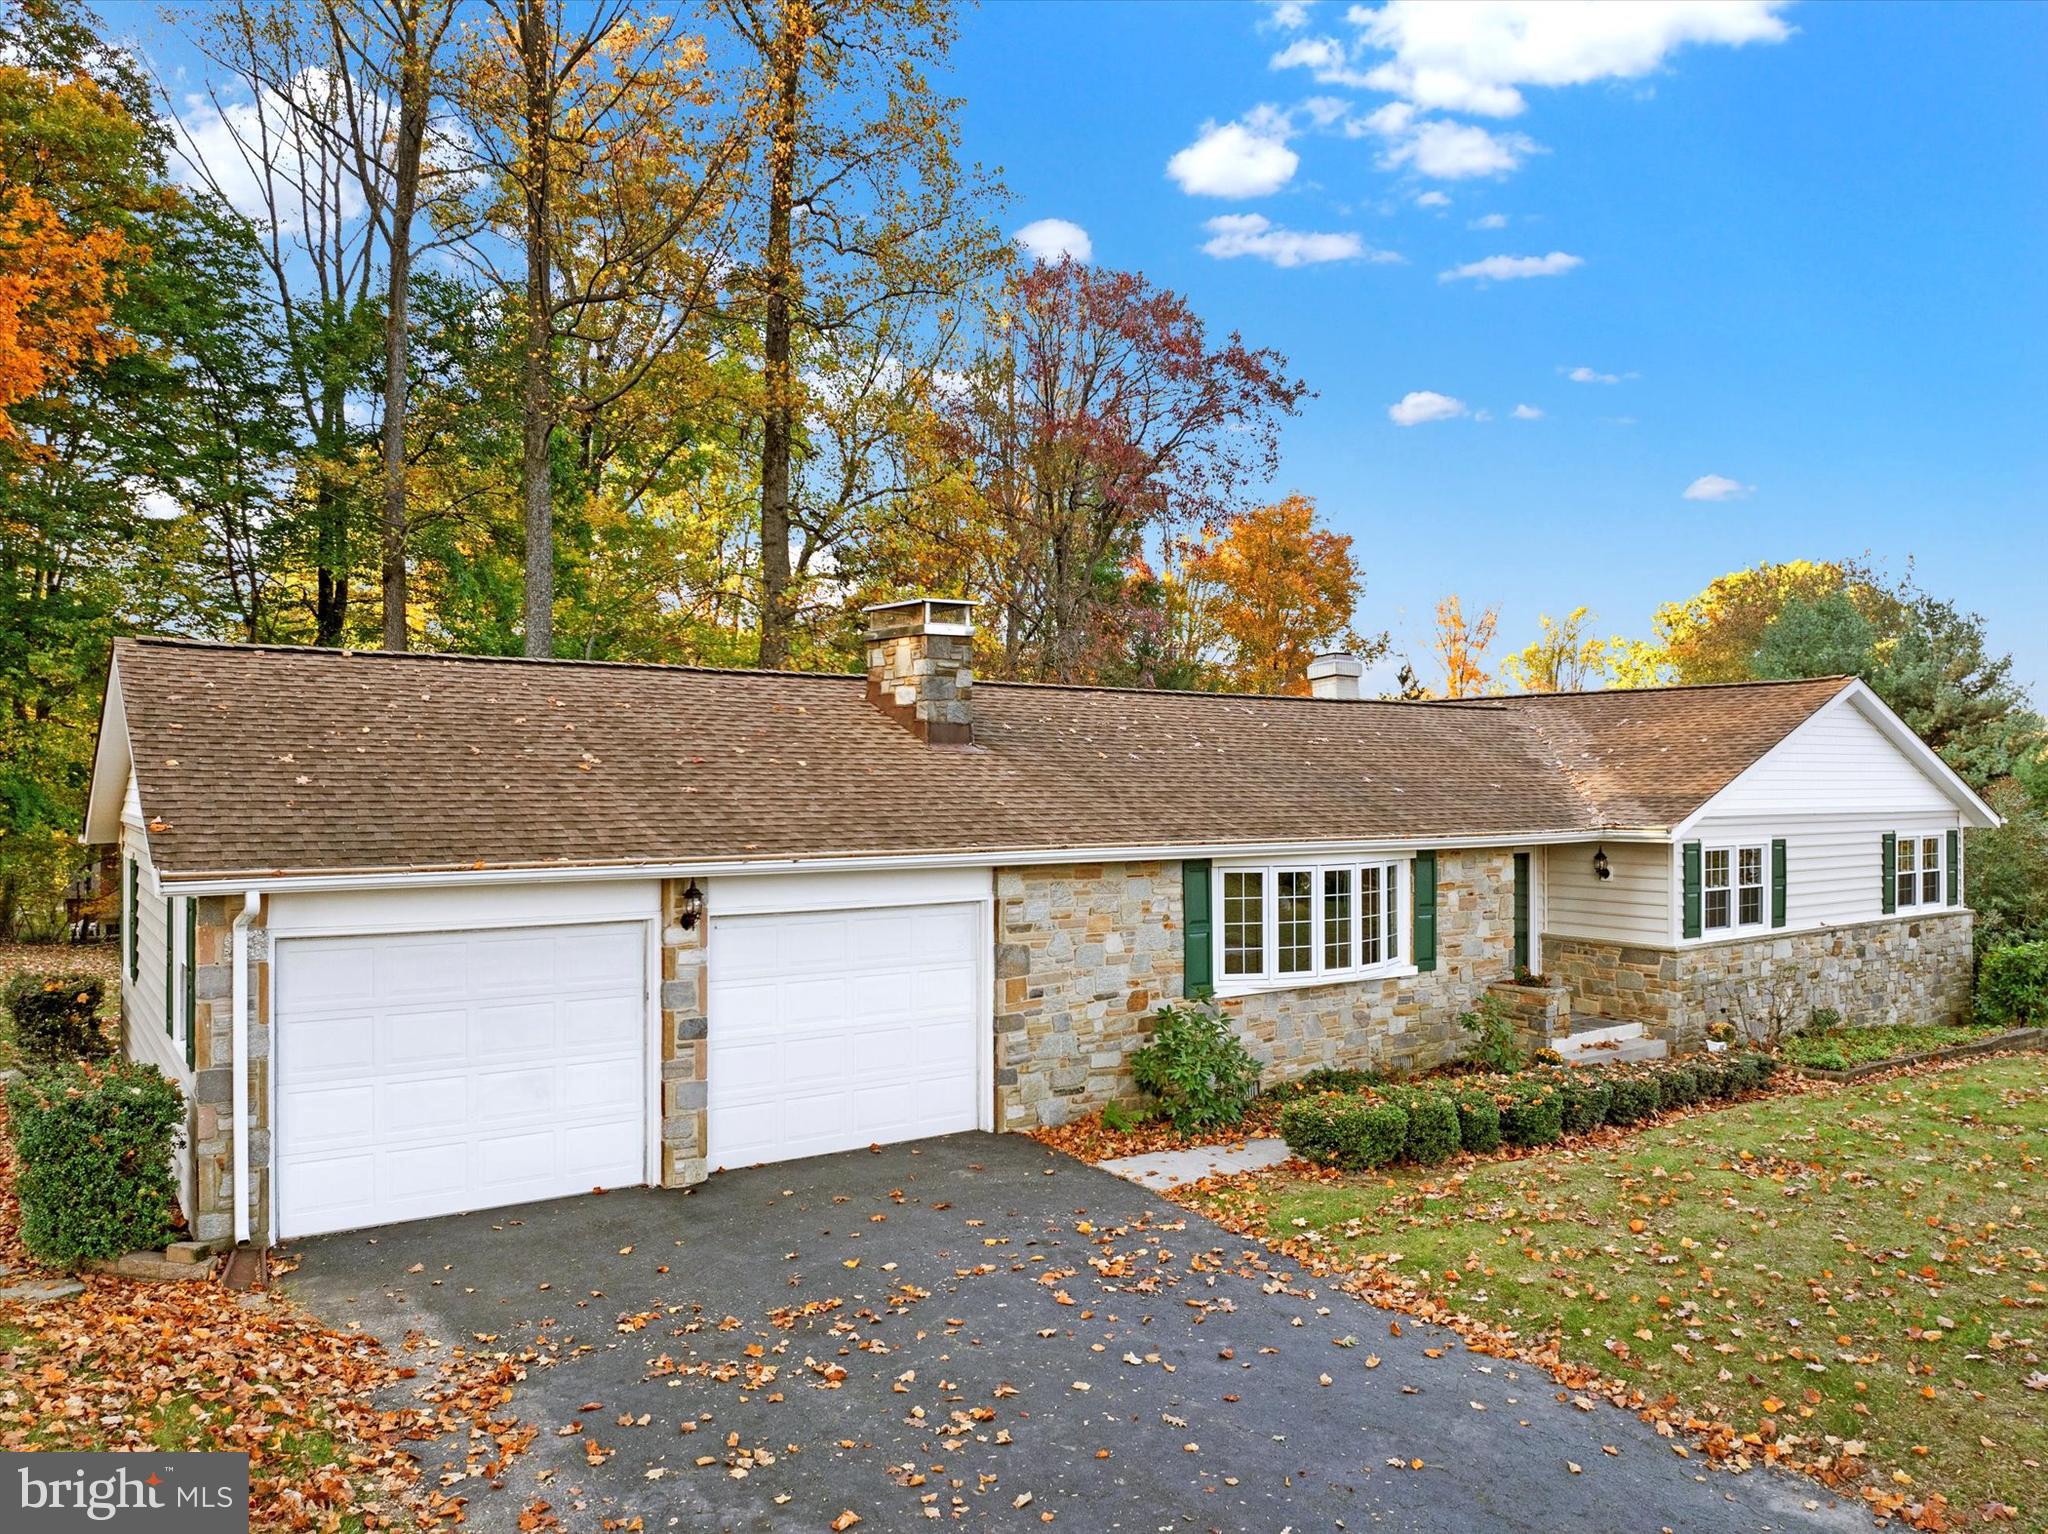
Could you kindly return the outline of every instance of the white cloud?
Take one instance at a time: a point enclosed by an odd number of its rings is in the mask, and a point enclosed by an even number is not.
[[[1525,421],[1534,421],[1544,418],[1545,412],[1540,408],[1524,403],[1519,403],[1512,408],[1511,415],[1513,419]]]
[[[1570,271],[1583,264],[1582,258],[1558,250],[1542,256],[1519,256],[1497,255],[1466,263],[1440,273],[1439,282],[1463,280],[1499,281],[1558,276]]]
[[[318,221],[320,211],[302,207],[302,186],[330,185],[335,188],[343,221],[352,222],[366,211],[358,181],[341,159],[336,134],[309,125],[316,122],[339,123],[339,76],[311,68],[290,81],[287,95],[266,90],[255,99],[226,99],[193,92],[185,97],[182,111],[173,111],[172,132],[180,160],[178,177],[198,189],[212,185],[237,212],[260,224],[276,213],[287,222],[286,237],[294,233],[291,223]],[[269,144],[274,168],[266,168],[254,150],[258,144]]]
[[[1433,391],[1411,391],[1387,410],[1388,417],[1398,426],[1407,427],[1425,423],[1459,418],[1470,414],[1464,401]]]
[[[1448,195],[1438,190],[1430,190],[1422,193],[1413,200],[1418,208],[1436,209],[1448,207],[1452,201]]]
[[[1412,120],[1412,112],[1397,114],[1390,108],[1407,104],[1395,103],[1372,115],[1388,123],[1394,140],[1381,156],[1381,165],[1389,169],[1410,168],[1430,179],[1453,180],[1502,175],[1518,168],[1527,155],[1540,152],[1540,146],[1521,133],[1494,134],[1476,125],[1442,119]]]
[[[1178,151],[1168,162],[1167,173],[1187,194],[1241,199],[1270,194],[1286,184],[1299,166],[1299,156],[1285,144],[1291,130],[1285,115],[1269,107],[1260,107],[1244,120],[1220,124],[1207,122],[1194,143]]]
[[[141,488],[131,485],[131,489],[137,493],[136,506],[142,517],[152,521],[164,521],[175,520],[185,515],[186,507],[171,494],[159,488]]]
[[[1308,6],[1305,0],[1274,0],[1267,14],[1259,24],[1261,31],[1295,31],[1306,25],[1308,20]]]
[[[1346,260],[1365,260],[1376,264],[1401,262],[1400,255],[1368,246],[1357,233],[1299,231],[1277,226],[1259,214],[1233,214],[1212,218],[1204,225],[1212,237],[1202,246],[1205,253],[1220,260],[1251,256],[1284,268]]]
[[[1055,217],[1037,219],[1014,232],[1013,241],[1034,260],[1055,265],[1064,257],[1070,257],[1077,262],[1086,263],[1092,258],[1092,242],[1086,230],[1072,221]]]
[[[1583,384],[1617,384],[1622,380],[1618,374],[1598,372],[1589,366],[1580,365],[1565,371],[1565,376],[1571,381]]]
[[[1722,502],[1744,499],[1754,494],[1756,487],[1718,474],[1705,474],[1692,481],[1682,493],[1682,498],[1693,501]]]
[[[1501,117],[1517,115],[1527,106],[1520,86],[1558,87],[1641,77],[1659,69],[1670,55],[1688,45],[1738,46],[1784,41],[1792,32],[1779,15],[1784,0],[1638,0],[1634,3],[1557,3],[1553,0],[1474,0],[1451,6],[1430,0],[1389,0],[1378,6],[1353,5],[1346,16],[1359,30],[1359,55],[1346,60],[1354,67],[1367,54],[1385,54],[1387,59],[1369,71],[1369,84],[1427,108]]]
[[[1508,215],[1495,212],[1486,214],[1469,222],[1468,228],[1479,231],[1495,231],[1506,228],[1509,222]]]

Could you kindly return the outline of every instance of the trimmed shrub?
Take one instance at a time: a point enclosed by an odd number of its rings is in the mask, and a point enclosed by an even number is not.
[[[2048,1021],[2048,940],[1990,949],[1979,962],[1977,985],[1977,1013],[1986,1022],[2015,1026]]]
[[[1692,1065],[1701,1089],[1702,1100],[1725,1100],[1738,1094],[1741,1089],[1741,1074],[1733,1055],[1724,1054],[1705,1057]]]
[[[1136,1086],[1159,1102],[1159,1110],[1182,1134],[1239,1123],[1258,1089],[1259,1066],[1220,1013],[1197,1004],[1164,1005],[1155,1013],[1151,1041],[1128,1057]]]
[[[1443,1093],[1417,1088],[1383,1093],[1386,1099],[1399,1105],[1407,1115],[1407,1132],[1403,1150],[1403,1159],[1421,1165],[1439,1164],[1457,1153],[1461,1144],[1459,1117],[1456,1103]]]
[[[88,1059],[102,1059],[115,1051],[98,1019],[104,990],[100,980],[84,974],[19,974],[8,982],[3,997],[13,1020],[15,1040],[25,1065],[31,1070]]]
[[[1510,1145],[1532,1147],[1552,1144],[1562,1136],[1563,1102],[1560,1092],[1551,1084],[1539,1081],[1518,1080],[1507,1084],[1500,1107],[1500,1127],[1503,1140]]]
[[[1615,1076],[1610,1082],[1611,1098],[1607,1121],[1617,1125],[1633,1125],[1654,1116],[1662,1106],[1662,1096],[1658,1081],[1646,1075]]]
[[[1501,1112],[1493,1098],[1483,1090],[1467,1089],[1457,1093],[1454,1099],[1457,1113],[1460,1142],[1463,1150],[1482,1154],[1498,1149],[1502,1141]]]
[[[185,1118],[182,1092],[151,1065],[113,1062],[62,1066],[12,1082],[7,1093],[10,1136],[13,1142],[23,1244],[39,1259],[64,1264],[115,1257],[129,1251],[161,1246],[173,1234],[176,1196],[170,1155]]]
[[[1739,1075],[1740,1091],[1759,1091],[1768,1087],[1778,1073],[1781,1063],[1775,1055],[1759,1050],[1745,1050],[1733,1055]]]
[[[1291,1152],[1303,1158],[1348,1169],[1366,1169],[1390,1163],[1401,1156],[1408,1132],[1408,1116],[1400,1106],[1363,1094],[1332,1094],[1302,1099],[1285,1107],[1280,1116],[1280,1131]]]
[[[1583,1080],[1576,1076],[1568,1076],[1559,1088],[1562,1130],[1567,1135],[1583,1134],[1607,1122],[1613,1098],[1613,1089],[1602,1080]]]
[[[1702,1094],[1702,1084],[1693,1067],[1686,1064],[1669,1064],[1655,1071],[1655,1079],[1659,1088],[1661,1108],[1669,1110],[1696,1102]]]

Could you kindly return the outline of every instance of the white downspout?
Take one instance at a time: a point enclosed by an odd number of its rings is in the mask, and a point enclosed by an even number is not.
[[[249,1143],[249,1041],[250,1012],[249,963],[249,926],[261,907],[262,896],[254,890],[244,892],[242,909],[232,923],[232,1172],[235,1195],[234,1236],[238,1247],[251,1239]]]

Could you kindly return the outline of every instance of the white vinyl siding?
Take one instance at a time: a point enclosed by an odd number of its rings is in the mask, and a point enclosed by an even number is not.
[[[166,907],[149,860],[146,836],[139,822],[123,824],[122,911],[125,922],[128,870],[124,859],[134,857],[139,869],[135,930],[125,938],[120,983],[127,1056],[139,1062],[154,1066],[186,1093],[188,1131],[191,1118],[192,1072],[185,1062],[181,989],[174,973],[166,970]],[[190,1216],[194,1206],[189,1131],[173,1150],[173,1174],[182,1209]],[[167,989],[181,1009],[176,1034],[167,1034],[164,1027]],[[136,979],[129,981],[125,943],[136,942]],[[183,959],[182,907],[175,930]]]
[[[1539,903],[1541,932],[1564,937],[1639,945],[1668,945],[1671,940],[1673,879],[1669,846],[1661,843],[1591,842],[1554,845],[1543,849],[1537,862],[1543,892]],[[1593,860],[1596,849],[1606,851],[1611,877],[1603,881],[1594,873]]]
[[[1787,931],[1883,919],[1883,839],[1887,832],[1898,836],[1902,871],[1908,839],[1915,841],[1915,875],[1921,877],[1919,847],[1927,837],[1937,841],[1942,869],[1937,901],[1898,905],[1898,915],[1946,909],[1946,832],[1963,824],[1961,812],[1945,791],[1887,737],[1853,701],[1825,711],[1797,731],[1716,797],[1709,809],[1681,838],[1708,847],[1764,846],[1781,837],[1787,845]],[[1768,865],[1763,903],[1768,917]]]

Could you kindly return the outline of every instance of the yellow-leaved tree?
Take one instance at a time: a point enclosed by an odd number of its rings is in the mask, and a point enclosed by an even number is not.
[[[1476,619],[1466,620],[1459,595],[1453,592],[1439,601],[1436,612],[1436,633],[1433,646],[1445,673],[1441,698],[1479,697],[1496,688],[1485,667],[1484,658],[1497,630],[1499,611],[1497,605],[1484,609]]]

